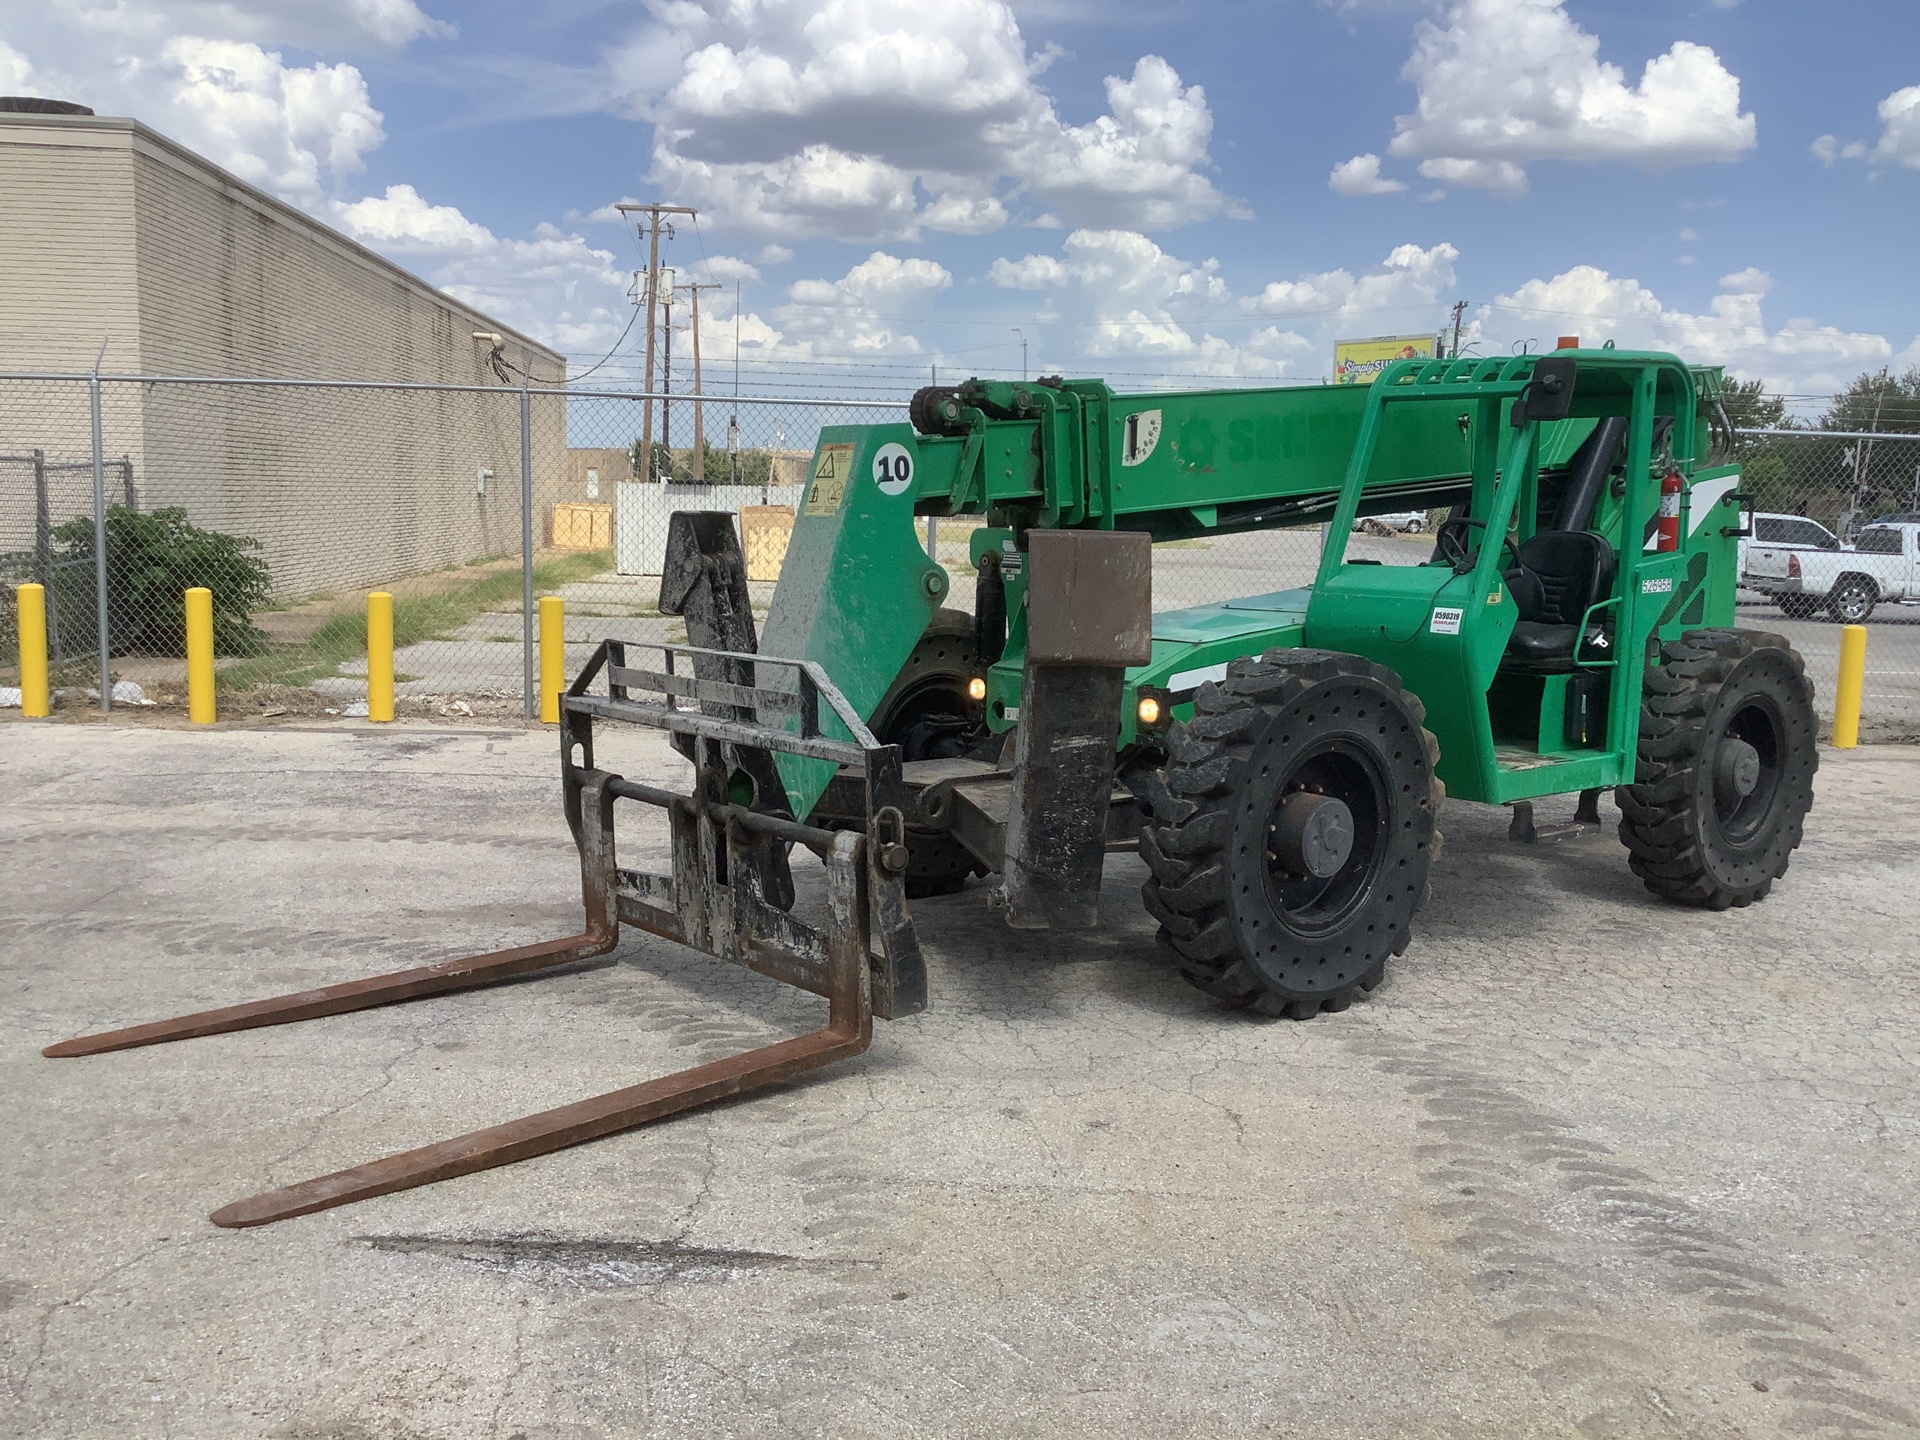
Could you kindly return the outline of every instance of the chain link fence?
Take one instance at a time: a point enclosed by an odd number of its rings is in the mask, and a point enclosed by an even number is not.
[[[18,683],[13,586],[31,579],[47,587],[53,674],[63,705],[185,706],[183,589],[201,583],[214,590],[223,715],[365,713],[367,591],[394,594],[398,712],[417,716],[527,716],[533,711],[534,601],[550,593],[565,598],[569,672],[607,635],[682,640],[681,623],[658,612],[658,575],[671,511],[722,508],[740,513],[756,607],[767,605],[819,431],[825,426],[905,423],[905,403],[763,397],[651,397],[630,391],[75,375],[0,375],[0,686]],[[1783,631],[1803,651],[1830,710],[1840,630],[1820,585],[1858,567],[1874,576],[1866,720],[1884,729],[1920,731],[1920,609],[1909,555],[1872,554],[1887,538],[1881,515],[1920,514],[1920,438],[1785,430],[1742,432],[1741,445],[1756,534],[1742,545],[1741,623]],[[1320,558],[1319,528],[1305,528],[1174,542],[1156,548],[1155,607],[1166,610],[1309,584]],[[1430,516],[1369,522],[1352,553],[1390,563],[1419,563],[1431,553]],[[970,537],[978,519],[924,522],[928,545],[953,578],[949,605],[971,607]],[[1751,572],[1794,538],[1818,548],[1792,594]],[[639,438],[646,406],[654,405],[654,453],[643,457]]]
[[[1862,727],[1872,734],[1913,737],[1920,734],[1920,460],[1920,435],[1793,429],[1741,430],[1738,451],[1751,534],[1740,541],[1739,624],[1785,634],[1807,661],[1823,712],[1830,715],[1842,624],[1863,623],[1869,629]]]

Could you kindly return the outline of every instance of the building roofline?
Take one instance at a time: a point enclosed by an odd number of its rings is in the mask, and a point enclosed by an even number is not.
[[[280,199],[228,171],[188,147],[131,117],[0,112],[0,140],[7,130],[77,131],[130,136],[134,150],[144,147],[189,173],[227,190],[286,224],[307,232],[440,303],[475,319],[474,330],[492,330],[558,364],[564,377],[568,357],[456,297],[302,209]]]

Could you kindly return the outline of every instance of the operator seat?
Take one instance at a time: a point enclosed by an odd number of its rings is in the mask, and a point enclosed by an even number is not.
[[[1590,531],[1540,531],[1518,547],[1518,564],[1505,573],[1505,582],[1520,615],[1504,656],[1509,667],[1536,673],[1568,673],[1576,670],[1576,652],[1584,650],[1583,658],[1606,659],[1611,642],[1610,627],[1600,624],[1590,627],[1583,647],[1580,627],[1589,607],[1611,596],[1617,567],[1615,551],[1605,538]]]

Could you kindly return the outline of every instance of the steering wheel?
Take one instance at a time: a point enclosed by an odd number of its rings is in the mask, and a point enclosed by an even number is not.
[[[1435,554],[1448,562],[1457,574],[1466,574],[1474,568],[1479,545],[1469,546],[1468,535],[1475,529],[1486,531],[1488,522],[1474,517],[1453,517],[1443,522],[1435,531]],[[1500,541],[1506,558],[1511,560],[1511,566],[1502,566],[1503,570],[1519,564],[1517,548],[1509,536],[1503,534]]]

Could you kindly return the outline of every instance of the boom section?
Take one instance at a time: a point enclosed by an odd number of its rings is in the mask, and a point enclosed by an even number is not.
[[[975,380],[950,391],[935,413],[917,415],[938,429],[914,436],[915,512],[924,515],[980,514],[1010,528],[1114,528],[1145,531],[1159,541],[1327,520],[1339,498],[1366,415],[1366,391],[1352,386],[1308,386],[1118,395],[1100,380],[1023,383]],[[1471,448],[1451,415],[1397,410],[1376,439],[1379,472],[1390,477],[1368,508],[1421,508],[1450,503],[1470,467]]]

